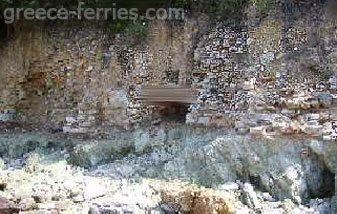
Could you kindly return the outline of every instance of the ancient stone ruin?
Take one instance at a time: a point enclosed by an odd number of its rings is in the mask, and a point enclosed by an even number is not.
[[[103,214],[107,213],[158,214],[249,214],[253,213],[270,214],[278,213],[337,214],[337,143],[337,40],[336,5],[333,0],[237,0],[198,1],[177,0],[161,3],[160,7],[181,7],[186,13],[184,20],[154,20],[122,22],[107,20],[94,21],[84,20],[52,20],[38,21],[21,19],[9,24],[0,15],[0,214]],[[60,1],[23,1],[22,5],[0,0],[1,14],[8,7],[34,7],[76,8],[77,5]],[[95,7],[105,1],[98,0],[93,6],[88,1],[86,7]],[[144,0],[142,9],[149,6]]]

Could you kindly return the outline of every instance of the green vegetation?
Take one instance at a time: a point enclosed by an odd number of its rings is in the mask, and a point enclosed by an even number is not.
[[[322,69],[317,65],[310,65],[312,66],[308,66],[310,67],[308,68],[311,74],[314,75],[314,76],[322,81],[327,81],[330,77],[332,74],[331,72],[326,69]]]
[[[271,8],[272,8],[274,1],[272,0],[250,0],[250,4],[251,4],[255,5],[258,11],[256,12],[258,12],[260,16],[262,16],[266,15]]]
[[[113,22],[108,24],[107,29],[107,33],[110,35],[114,35],[119,33],[124,32],[124,31],[126,28],[128,24],[128,23],[124,21],[125,22],[120,21],[118,22]]]
[[[264,77],[268,78],[269,80],[274,81],[276,78],[276,72],[273,70],[266,70],[264,74]]]
[[[119,34],[124,34],[126,37],[135,39],[139,38],[142,39],[148,36],[148,28],[146,24],[142,22],[138,21],[137,22],[125,21],[115,21],[108,24],[107,29],[108,34],[112,36],[121,33]]]
[[[242,11],[247,2],[247,0],[215,0],[210,4],[209,11],[209,15],[211,20],[213,21],[224,20],[233,21],[237,21],[241,20],[242,15]]]
[[[160,7],[168,5],[168,1],[164,0],[141,0],[143,1],[135,0],[82,0],[87,6],[94,7],[112,7],[114,2],[119,7],[123,7],[130,8],[130,7],[142,9],[152,7]],[[48,0],[0,0],[0,5],[3,7],[33,7],[37,6],[44,7],[58,7],[62,6],[67,8],[77,6],[79,1],[77,0],[56,0],[52,1]],[[183,0],[176,0],[179,1],[185,1]]]
[[[262,16],[266,15],[268,11],[272,8],[274,1],[272,0],[215,0],[210,4],[209,13],[210,18],[214,21],[223,20],[232,21],[230,22],[240,21],[243,15],[243,11],[244,7],[248,4],[252,4],[256,6],[258,14]]]
[[[0,11],[4,9],[6,7],[7,3],[5,0],[0,0]]]
[[[19,8],[17,7],[28,8],[38,8],[40,5],[40,1],[34,0],[11,0],[13,1],[7,0],[0,0],[0,10],[2,10],[6,8],[7,7],[14,7]]]
[[[143,38],[147,37],[148,33],[148,29],[145,23],[139,22],[135,22],[127,25],[124,31],[126,35],[130,36],[134,36],[138,37]]]
[[[187,4],[191,2],[187,0],[176,0],[172,3],[172,7],[178,8],[182,8],[183,7]]]
[[[145,0],[141,1],[137,0],[83,0],[85,3],[84,7],[105,7],[109,8],[113,7],[134,8],[138,8],[140,13],[143,13],[147,8],[170,7],[174,7],[178,8],[182,7],[187,8],[194,8],[190,6],[206,3],[205,7],[208,12],[211,22],[224,21],[228,23],[237,23],[241,21],[244,7],[248,4],[252,4],[256,5],[260,13],[263,14],[269,10],[272,4],[273,0],[206,0],[208,1],[200,0]],[[74,9],[78,4],[78,0],[56,0],[52,1],[46,0],[0,0],[0,11],[7,7],[21,7],[32,8],[41,7],[45,8],[58,7],[64,7]],[[131,35],[135,37],[144,38],[147,34],[147,27],[140,23],[132,23],[125,21],[107,21],[107,32],[111,35],[115,35],[119,33]]]

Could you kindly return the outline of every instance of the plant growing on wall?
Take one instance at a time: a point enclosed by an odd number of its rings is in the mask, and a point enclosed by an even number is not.
[[[328,80],[331,76],[332,75],[331,71],[330,71],[322,66],[323,67],[321,67],[317,65],[310,65],[308,68],[310,73],[320,80],[320,81],[324,81],[324,82],[328,81]]]
[[[235,21],[240,20],[242,16],[242,12],[243,8],[247,2],[247,0],[213,0],[210,4],[209,11],[209,15],[211,19],[211,20],[215,21],[222,20],[230,20]]]
[[[252,4],[256,6],[258,14],[261,16],[266,15],[268,11],[272,8],[274,1],[272,0],[250,0],[250,4]]]
[[[5,0],[0,0],[0,10],[2,10],[6,7],[7,3],[7,1]]]
[[[125,33],[129,36],[133,36],[131,35],[137,36],[143,38],[145,38],[148,34],[148,29],[145,23],[139,22],[135,22],[128,24],[125,29]]]
[[[115,21],[110,23],[109,23],[107,27],[107,32],[110,36],[114,36],[117,34],[121,34],[126,38],[128,43],[132,43],[137,40],[140,39],[144,39],[147,37],[148,33],[148,28],[145,22],[136,21],[132,22],[128,21]]]

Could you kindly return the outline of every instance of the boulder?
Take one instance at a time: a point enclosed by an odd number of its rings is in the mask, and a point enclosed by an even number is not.
[[[19,206],[22,211],[25,211],[34,209],[36,204],[35,200],[31,197],[28,197],[23,199],[19,202]]]
[[[20,210],[19,206],[5,198],[0,196],[0,213],[3,214],[8,214],[19,213],[20,211]]]
[[[166,205],[168,204],[175,205],[174,207],[179,210],[183,213],[185,212],[195,214],[203,214],[207,213],[222,214],[229,214],[234,212],[234,208],[235,200],[234,196],[227,192],[223,191],[209,189],[186,183],[182,182],[171,182],[169,183],[162,183],[159,188],[161,193],[161,197],[163,201]]]
[[[245,183],[242,189],[242,199],[243,203],[247,205],[250,208],[254,210],[260,209],[261,208],[260,201],[259,201],[255,191],[252,185],[248,183]]]

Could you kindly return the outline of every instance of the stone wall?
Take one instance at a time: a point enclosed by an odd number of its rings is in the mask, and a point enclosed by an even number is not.
[[[185,38],[190,36],[190,31],[178,26],[169,27],[169,23],[153,22],[149,24],[149,37],[144,41],[140,41],[138,45],[132,47],[128,45],[125,38],[121,35],[114,38],[107,36],[104,27],[87,24],[83,26],[79,24],[59,25],[45,28],[41,27],[19,26],[21,31],[11,40],[6,43],[6,47],[2,49],[1,66],[1,78],[3,82],[0,89],[2,121],[16,121],[50,125],[52,129],[63,128],[64,132],[79,133],[95,132],[114,126],[128,128],[133,124],[147,119],[149,112],[148,106],[142,106],[134,100],[137,90],[143,85],[172,85],[185,84],[190,62],[188,58],[188,50],[191,49],[191,44],[186,42]],[[178,73],[177,81],[171,81],[170,73]],[[169,36],[168,30],[174,31],[173,35]]]
[[[43,125],[54,130],[62,130],[67,133],[92,133],[109,132],[113,126],[129,129],[138,124],[150,120],[154,107],[142,105],[134,99],[143,86],[189,86],[196,89],[199,95],[198,102],[189,106],[189,112],[186,116],[186,123],[190,125],[215,126],[231,128],[241,134],[261,135],[267,137],[279,137],[283,135],[291,135],[323,138],[327,140],[335,139],[337,135],[335,114],[337,77],[336,40],[336,23],[325,16],[324,5],[306,5],[305,10],[299,11],[296,19],[288,19],[283,4],[276,5],[267,17],[252,22],[252,8],[247,8],[247,19],[237,26],[232,27],[219,23],[208,29],[208,18],[204,15],[190,18],[183,23],[158,22],[148,22],[149,36],[131,47],[123,35],[112,37],[106,34],[104,26],[100,24],[84,23],[65,23],[47,27],[35,27],[18,24],[14,38],[5,43],[1,51],[0,66],[0,120],[26,122]]]
[[[191,112],[187,117],[187,123],[194,124],[224,126],[234,128],[239,134],[249,134],[267,137],[280,137],[286,135],[292,135],[310,137],[322,137],[326,140],[332,140],[336,138],[335,122],[336,92],[336,62],[335,58],[336,52],[335,45],[337,40],[334,35],[336,23],[325,16],[322,8],[318,5],[310,7],[312,14],[305,10],[299,12],[299,17],[291,22],[282,18],[287,15],[282,10],[280,5],[276,5],[274,11],[270,12],[269,16],[254,26],[249,21],[241,27],[231,28],[220,24],[208,34],[204,35],[194,53],[193,82],[195,86],[199,91],[199,102],[191,107]]]

